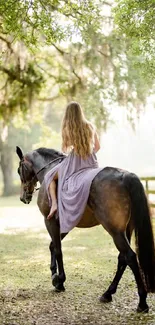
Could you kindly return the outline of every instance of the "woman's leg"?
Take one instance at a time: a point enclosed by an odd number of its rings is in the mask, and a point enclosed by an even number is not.
[[[49,192],[51,197],[52,203],[52,204],[48,217],[47,215],[47,219],[51,219],[49,218],[53,217],[54,214],[57,210],[57,204],[56,189],[56,181],[58,178],[58,174],[56,174],[53,179],[49,186]]]

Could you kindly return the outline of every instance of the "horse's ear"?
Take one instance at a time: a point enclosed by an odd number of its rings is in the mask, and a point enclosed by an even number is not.
[[[16,146],[16,152],[20,160],[22,160],[24,156],[20,147]]]

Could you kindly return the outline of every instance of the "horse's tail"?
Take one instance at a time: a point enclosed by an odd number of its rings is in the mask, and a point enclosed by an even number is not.
[[[155,252],[153,232],[152,228],[150,212],[147,199],[144,190],[144,188],[138,177],[134,174],[130,173],[126,173],[123,178],[123,182],[129,193],[131,200],[131,218],[134,222],[135,236],[136,246],[136,250],[138,257],[140,268],[142,272],[142,277],[144,277],[144,281],[146,285],[148,292],[155,292]]]

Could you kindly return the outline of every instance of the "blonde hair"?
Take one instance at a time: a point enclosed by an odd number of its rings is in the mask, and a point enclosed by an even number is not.
[[[62,147],[66,152],[72,145],[75,153],[85,159],[86,157],[92,153],[93,147],[93,128],[89,121],[87,121],[82,110],[81,106],[76,102],[71,102],[67,105],[62,125]]]

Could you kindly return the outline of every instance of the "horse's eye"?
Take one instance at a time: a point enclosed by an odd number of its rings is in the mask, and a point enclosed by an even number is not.
[[[21,182],[23,183],[24,182],[22,178],[22,176],[20,172],[20,168],[18,168],[17,171],[18,175],[19,174]]]

